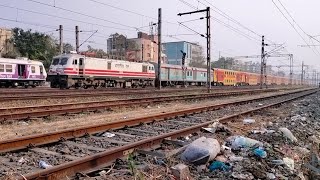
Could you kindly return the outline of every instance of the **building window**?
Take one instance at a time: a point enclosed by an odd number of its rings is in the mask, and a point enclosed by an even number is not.
[[[151,55],[150,53],[149,53],[147,53],[147,57],[149,57],[150,59]]]
[[[4,72],[4,65],[2,64],[0,64],[0,72]]]
[[[36,72],[35,67],[36,66],[31,66],[31,72],[34,73]]]
[[[6,65],[6,72],[12,72],[12,65]]]

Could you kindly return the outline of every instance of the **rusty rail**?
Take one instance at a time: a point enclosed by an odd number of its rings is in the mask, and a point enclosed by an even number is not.
[[[118,147],[100,153],[63,164],[47,169],[25,175],[25,178],[30,179],[44,179],[48,180],[59,179],[66,179],[67,176],[72,176],[79,172],[85,172],[106,166],[111,163],[116,159],[121,158],[125,156],[126,152],[141,149],[151,148],[160,144],[166,139],[169,138],[173,139],[189,134],[200,131],[200,129],[218,121],[223,123],[239,117],[245,115],[262,110],[268,108],[278,106],[284,103],[292,101],[305,96],[310,95],[318,91],[319,90],[315,90],[304,93],[305,94],[278,102],[256,108],[239,113],[233,115],[210,121],[197,125],[179,130],[157,136],[152,137],[139,141],[135,142],[131,144]],[[194,113],[193,111],[188,113]]]
[[[95,91],[91,91],[87,90],[83,91],[74,91],[78,93],[73,93],[73,91],[57,91],[51,92],[57,94],[46,94],[42,92],[38,94],[40,95],[25,95],[29,93],[32,94],[34,93],[32,92],[14,93],[9,92],[8,91],[6,96],[1,96],[0,97],[0,102],[2,102],[14,100],[30,100],[43,99],[64,98],[68,98],[89,97],[105,96],[120,95],[124,95],[149,94],[160,93],[158,94],[174,93],[182,90],[185,91],[203,91],[203,89],[198,89],[192,88],[194,89],[168,89],[160,91],[156,90],[138,90],[140,91],[134,90],[123,90],[117,91],[119,90],[107,91],[101,90]],[[242,88],[231,88],[231,90],[239,90],[248,89],[247,87],[245,88],[240,87]],[[11,94],[20,94],[23,96],[7,96],[10,95]],[[217,88],[219,89],[212,89],[212,91],[217,90],[228,90],[226,89],[221,89]],[[292,89],[290,88],[280,88],[283,89]],[[2,95],[4,93],[0,93]]]
[[[226,92],[221,93],[199,94],[185,95],[167,96],[144,98],[140,98],[124,99],[108,101],[100,101],[77,103],[72,103],[51,105],[33,106],[22,107],[4,108],[0,108],[0,121],[12,120],[33,118],[34,117],[43,117],[53,115],[61,115],[69,113],[78,113],[86,111],[91,111],[95,110],[112,108],[117,107],[126,107],[136,105],[173,101],[209,98],[226,96],[239,95],[252,94],[264,92],[269,92],[278,91],[275,89],[270,89],[266,90],[250,90]],[[23,112],[17,112],[19,111],[25,111]]]
[[[27,148],[56,142],[60,141],[62,139],[70,139],[83,136],[88,134],[92,134],[105,131],[112,129],[119,129],[128,126],[134,126],[138,125],[142,123],[148,123],[174,117],[197,113],[207,111],[215,110],[224,107],[232,105],[236,105],[253,102],[258,100],[262,100],[277,97],[283,96],[300,92],[307,91],[305,90],[301,90],[288,93],[284,93],[256,98],[252,98],[247,100],[235,101],[210,106],[200,107],[173,112],[143,117],[132,119],[115,121],[113,122],[88,126],[85,126],[77,128],[48,133],[28,136],[21,137],[9,140],[0,141],[0,153],[5,152]]]

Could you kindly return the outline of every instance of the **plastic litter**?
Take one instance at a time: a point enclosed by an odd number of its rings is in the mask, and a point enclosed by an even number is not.
[[[263,143],[259,141],[249,138],[248,138],[241,136],[232,136],[228,138],[227,137],[227,142],[231,144],[231,148],[235,150],[242,148],[250,148],[256,145],[261,146],[262,148],[263,144]]]
[[[214,161],[209,167],[210,171],[220,170],[225,171],[229,171],[231,168],[231,166],[226,164],[226,163],[219,161]]]
[[[263,130],[252,130],[251,133],[256,134],[271,134],[276,132],[273,130],[261,129]]]
[[[251,124],[255,123],[255,120],[253,119],[244,119],[243,122],[245,124]]]
[[[199,165],[207,163],[209,161],[214,159],[220,151],[220,146],[219,142],[215,139],[203,137],[200,138],[194,141],[190,144],[188,146],[185,150],[181,155],[181,159],[184,161],[195,164],[195,165]]]
[[[266,176],[267,174],[267,179],[274,180],[272,179],[276,179],[276,178],[275,174],[271,173],[267,173]]]
[[[107,132],[105,133],[101,136],[106,137],[110,138],[115,136],[115,134]]]
[[[289,139],[293,142],[297,142],[297,139],[292,133],[289,129],[285,128],[279,128],[279,131],[282,132],[285,137]]]
[[[53,166],[49,164],[44,161],[40,160],[39,163],[39,167],[43,169],[47,169]]]
[[[275,165],[283,165],[284,163],[284,161],[282,160],[272,160],[271,163]]]
[[[267,155],[266,151],[262,150],[264,149],[260,147],[258,148],[256,148],[253,152],[255,155],[261,158],[266,158],[267,156]]]
[[[230,156],[229,159],[232,163],[233,162],[242,161],[244,158],[240,156]]]
[[[18,165],[21,165],[25,162],[27,161],[22,157],[18,160]]]
[[[286,166],[291,170],[294,170],[294,160],[290,158],[283,158],[283,161]]]

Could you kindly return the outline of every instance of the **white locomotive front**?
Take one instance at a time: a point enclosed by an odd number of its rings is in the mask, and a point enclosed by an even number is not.
[[[148,63],[144,63],[132,62],[120,60],[106,59],[87,57],[83,55],[75,54],[62,54],[62,55],[54,57],[48,73],[48,79],[51,83],[51,87],[56,88],[68,88],[73,87],[77,88],[100,87],[139,87],[153,86],[155,78],[155,69],[153,64]]]

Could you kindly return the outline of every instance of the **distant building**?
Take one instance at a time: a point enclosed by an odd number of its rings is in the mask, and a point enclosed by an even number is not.
[[[163,42],[164,52],[167,56],[167,60],[169,64],[182,65],[182,51],[186,53],[185,61],[185,65],[188,66],[192,60],[201,59],[203,54],[203,47],[198,44],[185,41],[180,41],[176,42],[172,42],[164,43]]]
[[[138,34],[137,38],[132,38],[128,39],[124,36],[119,38],[115,37],[110,37],[107,41],[107,53],[112,56],[116,59],[119,59],[117,56],[121,56],[123,58],[119,58],[131,61],[138,61],[157,62],[158,60],[158,37],[155,35],[149,35],[145,33],[141,32],[138,32]],[[165,56],[163,53],[162,57],[162,61],[165,61]]]
[[[1,28],[0,29],[0,56],[9,52],[10,51],[12,51],[13,47],[11,43],[9,41],[13,35],[13,33],[11,29]]]

